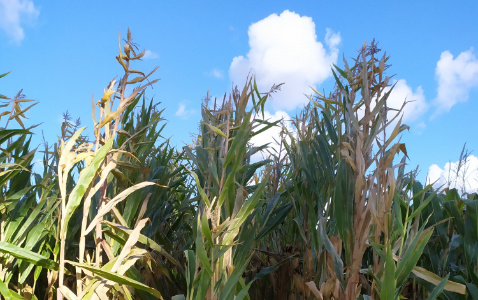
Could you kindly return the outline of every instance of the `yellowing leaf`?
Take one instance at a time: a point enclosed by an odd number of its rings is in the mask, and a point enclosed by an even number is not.
[[[306,282],[305,284],[312,292],[316,297],[317,299],[322,300],[323,300],[323,298],[322,294],[318,289],[314,281],[308,281],[310,282]]]
[[[95,227],[99,220],[101,218],[107,213],[118,203],[123,200],[130,194],[135,191],[151,185],[156,185],[152,182],[144,182],[137,184],[125,190],[119,194],[100,209],[95,217],[91,222],[87,229],[86,228],[85,235],[87,235]]]
[[[200,122],[203,124],[208,126],[207,127],[215,133],[225,138],[227,138],[226,134],[223,132],[218,128],[214,126],[204,122]]]

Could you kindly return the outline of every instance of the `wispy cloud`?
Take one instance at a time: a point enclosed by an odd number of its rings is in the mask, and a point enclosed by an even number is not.
[[[197,112],[196,111],[195,109],[188,109],[186,102],[182,101],[184,102],[179,103],[178,108],[175,114],[178,118],[179,117],[183,119],[186,119]]]
[[[230,66],[229,73],[231,80],[236,84],[241,85],[250,71],[256,76],[259,89],[267,92],[273,85],[285,82],[279,93],[275,94],[272,103],[274,109],[283,109],[290,110],[309,102],[308,98],[303,95],[311,93],[310,87],[320,84],[331,75],[331,65],[337,61],[338,47],[341,41],[340,35],[327,28],[325,38],[325,43],[328,49],[323,44],[317,40],[315,24],[311,18],[286,10],[279,15],[273,14],[262,20],[251,25],[248,30],[250,50],[246,56],[238,56],[234,58]]]
[[[21,24],[27,21],[32,21],[39,17],[39,9],[35,6],[33,2],[29,0],[0,0],[0,28],[12,41],[16,43],[20,43],[25,37],[24,30]]]
[[[471,89],[478,86],[478,60],[475,55],[473,49],[462,52],[455,58],[453,56],[449,51],[443,51],[437,64],[435,72],[436,78],[438,82],[438,87],[437,96],[433,103],[436,108],[434,116],[444,112],[448,112],[455,105],[461,102],[466,102],[469,97],[469,93]]]
[[[159,54],[156,53],[148,49],[147,50],[146,48],[145,53],[143,57],[144,60],[150,60],[157,59],[159,58]]]
[[[183,116],[186,114],[186,105],[184,104],[179,104],[178,108],[176,112],[176,116],[182,117]]]
[[[224,72],[222,70],[215,68],[210,71],[206,73],[208,74],[208,75],[213,77],[217,79],[223,79],[224,77]]]

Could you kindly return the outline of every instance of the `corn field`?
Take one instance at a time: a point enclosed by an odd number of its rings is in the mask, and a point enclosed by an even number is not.
[[[160,135],[166,125],[159,107],[145,96],[145,88],[157,84],[156,69],[148,72],[133,69],[132,64],[139,65],[144,52],[140,52],[128,29],[126,40],[119,39],[118,61],[125,74],[109,83],[100,99],[92,99],[93,136],[84,135],[84,128],[65,113],[57,142],[36,148],[30,141],[34,127],[26,128],[23,121],[37,103],[19,94],[12,98],[1,95],[0,134],[0,293],[4,299],[209,299],[321,299],[478,299],[478,194],[461,194],[455,189],[435,189],[416,180],[416,171],[406,171],[407,149],[400,137],[409,127],[402,123],[402,109],[394,110],[387,106],[387,99],[393,90],[388,73],[388,57],[382,54],[375,42],[364,45],[356,57],[332,68],[336,87],[327,95],[315,91],[308,105],[291,121],[293,132],[280,122],[264,120],[265,103],[280,86],[272,86],[270,91],[259,91],[254,77],[249,77],[243,87],[236,87],[222,99],[206,98],[202,105],[198,137],[188,146],[177,149]],[[276,146],[251,144],[252,137],[278,126],[282,129]],[[33,168],[34,157],[42,157],[41,171]],[[252,157],[259,152],[267,153],[267,159],[257,160]]]

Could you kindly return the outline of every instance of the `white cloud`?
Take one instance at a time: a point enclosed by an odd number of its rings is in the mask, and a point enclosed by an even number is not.
[[[274,148],[278,153],[279,149],[279,146],[276,141],[281,141],[280,135],[283,127],[285,127],[288,131],[292,131],[290,120],[290,116],[284,111],[279,110],[272,114],[268,111],[264,111],[264,120],[272,123],[279,120],[283,120],[282,122],[255,136],[251,140],[251,144],[256,147],[259,147],[268,143],[269,143],[268,147],[273,149],[268,150],[272,152]],[[252,160],[259,160],[263,156],[267,157],[268,155],[267,151],[262,151],[265,153],[257,153],[252,156]],[[257,132],[266,125],[259,125],[254,131]],[[262,121],[262,113],[256,118]]]
[[[436,182],[433,187],[437,188],[443,185],[445,187],[456,188],[461,193],[465,192],[470,193],[478,192],[478,156],[470,155],[466,163],[458,171],[459,162],[446,163],[442,170],[437,164],[430,165],[428,173],[427,184]]]
[[[448,112],[452,107],[458,103],[467,101],[469,96],[470,89],[478,86],[478,60],[474,54],[473,49],[460,53],[455,59],[449,51],[444,51],[441,55],[436,67],[435,73],[438,84],[438,89],[437,98],[433,101],[436,108],[435,116],[436,115],[443,112]]]
[[[179,104],[178,110],[176,112],[176,116],[179,116],[180,117],[185,115],[186,111],[186,105],[184,104]]]
[[[404,79],[400,79],[402,80],[398,80],[387,101],[388,107],[396,109],[400,109],[404,102],[407,102],[403,110],[403,122],[405,123],[410,122],[408,123],[414,122],[420,119],[427,110],[428,108],[422,87],[418,86],[414,92]],[[387,92],[391,89],[386,89]],[[393,110],[391,113],[393,114]]]
[[[192,109],[188,109],[186,103],[184,102],[180,103],[179,102],[178,108],[175,114],[178,117],[185,119],[196,113],[196,110]]]
[[[224,72],[221,70],[215,68],[213,69],[209,72],[207,73],[208,75],[213,77],[217,79],[221,79],[224,78]]]
[[[290,110],[305,104],[309,101],[303,94],[311,94],[310,86],[315,86],[321,83],[331,75],[331,65],[337,61],[338,51],[337,47],[341,40],[340,34],[327,29],[325,38],[325,42],[330,49],[326,50],[322,43],[317,40],[315,25],[312,18],[304,16],[286,10],[279,15],[273,14],[262,20],[251,25],[248,32],[250,49],[246,57],[242,56],[234,57],[229,70],[230,79],[237,85],[242,86],[249,72],[255,74],[260,91],[269,91],[272,85],[285,82],[280,92],[275,95],[271,103],[275,109],[283,109]]]
[[[146,49],[145,52],[144,56],[143,57],[144,60],[150,60],[159,58],[159,55],[156,53],[150,50]]]
[[[35,20],[39,14],[39,10],[35,6],[33,2],[29,0],[0,0],[0,30],[4,31],[14,42],[19,43],[24,39],[24,31],[22,25],[23,21],[28,21]]]
[[[387,119],[392,120],[404,103],[407,102],[402,111],[403,118],[402,120],[402,124],[407,124],[412,128],[416,128],[419,133],[425,129],[426,125],[424,121],[421,121],[423,116],[428,109],[428,105],[422,87],[418,86],[414,91],[403,78],[394,82],[395,86],[387,99],[387,107],[395,110],[390,110],[387,114]],[[391,123],[386,131],[387,135],[394,129],[400,117],[399,116]],[[361,108],[358,112],[360,118],[364,115],[363,108]],[[375,99],[371,104],[371,109],[375,108]],[[390,91],[391,87],[387,87],[384,92]]]
[[[413,126],[412,130],[413,130],[418,134],[422,134],[426,127],[426,125],[424,121],[420,121],[420,122]]]

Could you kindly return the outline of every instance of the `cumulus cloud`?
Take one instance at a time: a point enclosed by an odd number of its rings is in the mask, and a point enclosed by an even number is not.
[[[188,109],[186,104],[185,102],[181,102],[180,104],[179,102],[178,108],[175,114],[178,117],[185,119],[196,113],[196,110],[192,109]]]
[[[427,184],[434,183],[434,187],[437,188],[444,185],[444,187],[456,188],[460,193],[471,193],[478,192],[478,157],[470,154],[467,159],[465,164],[460,166],[460,162],[452,162],[446,163],[443,169],[436,164],[430,165],[428,173]]]
[[[280,136],[283,126],[289,131],[293,131],[290,122],[290,116],[284,111],[279,110],[273,114],[267,111],[264,112],[264,120],[272,123],[279,120],[283,120],[279,124],[255,136],[251,140],[251,144],[256,147],[260,147],[261,146],[269,143],[270,152],[273,149],[278,152],[279,150],[279,146],[276,141],[280,141]],[[266,158],[269,154],[265,151],[262,153],[257,153],[253,155],[252,159],[257,160],[261,159],[264,155]],[[266,125],[259,125],[254,131],[258,131]],[[262,114],[257,119],[262,119]]]
[[[441,55],[436,67],[435,73],[438,84],[437,98],[433,101],[436,108],[435,116],[440,113],[447,112],[455,105],[461,102],[466,102],[468,99],[470,89],[478,86],[478,60],[475,55],[473,49],[460,53],[455,59],[449,51],[444,51]]]
[[[422,120],[424,115],[427,111],[429,106],[426,100],[423,89],[420,85],[413,92],[412,86],[411,88],[403,78],[394,82],[395,85],[387,100],[387,106],[391,109],[387,115],[387,120],[391,120],[406,101],[406,104],[402,111],[403,118],[401,123],[409,125],[414,124],[411,128],[416,128],[418,132],[422,132],[426,126],[425,122]],[[388,126],[387,134],[391,132],[395,127],[400,117],[398,117]],[[364,113],[363,107],[358,112],[360,118]],[[371,106],[372,110],[375,106],[375,101],[372,101]],[[385,89],[385,92],[390,91],[391,87]]]
[[[144,60],[150,60],[159,58],[159,54],[156,53],[148,49],[147,50],[146,48],[145,53],[143,57]]]
[[[262,20],[251,25],[248,32],[250,49],[247,55],[234,57],[229,70],[230,79],[241,87],[250,71],[256,76],[258,87],[261,91],[268,91],[273,84],[285,83],[280,92],[275,95],[271,103],[275,109],[281,109],[290,110],[305,104],[309,101],[303,94],[311,94],[310,86],[315,86],[321,83],[331,75],[331,65],[337,61],[338,51],[338,46],[341,40],[340,34],[327,28],[325,38],[326,49],[322,43],[317,40],[315,24],[311,18],[286,10],[279,15],[273,14]]]
[[[427,110],[428,106],[425,97],[424,92],[421,86],[418,86],[414,92],[404,79],[402,79],[397,81],[395,86],[392,91],[388,99],[387,104],[390,107],[396,109],[400,109],[403,103],[407,102],[403,110],[403,123],[414,122],[420,119]],[[390,89],[385,89],[388,91]]]
[[[33,2],[29,0],[0,0],[0,30],[4,31],[6,35],[10,37],[15,43],[19,43],[23,40],[25,35],[22,25],[25,21],[31,21],[36,19],[39,14],[39,10],[35,6]]]

